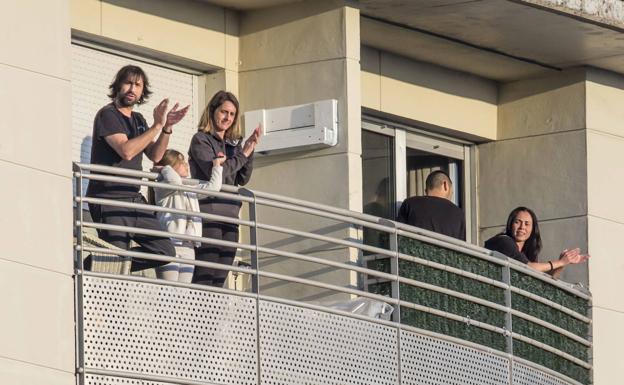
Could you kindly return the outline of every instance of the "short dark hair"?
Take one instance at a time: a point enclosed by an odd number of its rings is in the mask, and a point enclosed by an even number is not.
[[[542,248],[542,242],[539,228],[538,219],[534,211],[524,206],[520,206],[511,211],[508,217],[505,230],[505,234],[515,240],[515,237],[512,230],[512,225],[519,212],[528,212],[532,219],[532,231],[529,237],[525,242],[521,251],[532,262],[536,262],[539,254]]]
[[[445,171],[441,170],[437,170],[430,173],[427,178],[425,183],[426,191],[430,191],[441,187],[444,182],[446,182],[452,185],[452,180],[451,182],[449,175]]]
[[[149,82],[148,78],[146,74],[140,67],[133,65],[126,65],[119,70],[116,75],[113,81],[109,86],[110,92],[108,95],[109,98],[114,101],[118,94],[124,81],[130,77],[139,76],[143,81],[143,92],[138,101],[138,104],[142,104],[147,101],[152,92],[149,88]]]

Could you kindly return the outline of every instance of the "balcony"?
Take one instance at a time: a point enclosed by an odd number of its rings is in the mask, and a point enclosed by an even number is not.
[[[241,242],[235,243],[175,234],[179,238],[212,244],[236,246],[249,267],[227,266],[198,261],[184,263],[228,270],[238,278],[227,289],[159,280],[153,277],[83,270],[83,259],[88,255],[101,256],[101,265],[122,266],[132,257],[175,262],[175,258],[115,249],[93,238],[93,229],[108,229],[170,237],[168,232],[98,224],[86,220],[81,206],[88,203],[176,212],[162,207],[84,197],[85,180],[92,179],[199,192],[191,187],[155,183],[156,174],[75,163],[75,177],[77,368],[80,384],[496,384],[519,385],[591,384],[591,297],[585,289],[556,280],[482,248],[413,227],[346,210],[231,186],[211,194],[243,202],[243,220],[198,213],[205,220],[229,221],[241,225]],[[385,241],[370,245],[362,240],[365,230],[376,232]],[[307,229],[288,225],[293,217],[305,218]],[[289,261],[302,268],[293,274],[282,267]],[[387,304],[393,307],[392,318],[384,317]],[[378,310],[363,312],[361,304]],[[328,224],[319,231],[313,224]]]

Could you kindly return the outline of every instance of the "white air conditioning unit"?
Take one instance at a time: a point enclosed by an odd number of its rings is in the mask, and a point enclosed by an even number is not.
[[[256,153],[266,153],[316,149],[337,145],[338,127],[337,100],[331,99],[303,105],[291,106],[273,109],[265,109],[246,112],[244,116],[246,137],[250,135],[260,123],[263,128],[263,133],[256,149]]]

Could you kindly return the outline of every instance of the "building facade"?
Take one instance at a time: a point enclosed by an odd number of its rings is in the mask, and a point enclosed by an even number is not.
[[[504,227],[508,212],[520,204],[534,209],[540,218],[545,247],[543,258],[552,259],[564,248],[578,246],[592,254],[589,264],[569,269],[562,279],[590,286],[592,293],[594,384],[613,384],[623,360],[624,335],[617,330],[624,322],[624,301],[616,295],[623,289],[624,264],[618,256],[618,237],[624,235],[624,205],[618,200],[624,174],[624,114],[619,107],[624,101],[624,9],[621,1],[417,1],[163,0],[55,0],[12,2],[0,17],[5,44],[0,63],[3,117],[0,167],[6,177],[1,230],[7,247],[0,257],[0,282],[5,284],[3,342],[0,352],[0,380],[8,384],[69,384],[75,382],[74,288],[72,278],[72,161],[87,161],[92,114],[105,103],[108,83],[122,63],[137,62],[146,67],[155,89],[154,102],[168,96],[192,105],[190,117],[179,127],[172,145],[184,151],[208,98],[217,90],[226,89],[238,94],[243,112],[275,109],[327,100],[337,100],[337,145],[320,148],[271,152],[257,156],[251,188],[393,219],[398,202],[422,191],[422,180],[431,169],[445,168],[455,180],[455,201],[467,212],[468,240],[478,245]],[[328,222],[307,223],[291,215],[283,225],[343,238],[361,237],[354,229],[337,227]],[[341,250],[319,248],[284,237],[269,240],[291,249],[338,260],[358,258]],[[353,283],[354,277],[330,271],[317,271],[278,260],[274,270],[315,275],[328,282]],[[324,292],[288,291],[293,298],[324,298]],[[142,110],[150,117],[150,103]],[[280,215],[270,210],[260,215]],[[286,290],[276,284],[271,290]]]

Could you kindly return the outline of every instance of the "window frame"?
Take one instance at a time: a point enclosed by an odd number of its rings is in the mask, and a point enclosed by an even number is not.
[[[445,157],[462,161],[462,178],[461,183],[456,183],[460,173],[456,163],[449,163],[449,175],[454,182],[455,192],[455,197],[459,196],[459,185],[464,186],[461,194],[466,222],[466,237],[469,242],[476,242],[477,234],[476,204],[475,157],[476,144],[468,141],[436,133],[430,132],[414,127],[364,115],[361,124],[362,129],[394,138],[394,160],[395,198],[398,207],[407,197],[407,167],[406,160],[408,147],[414,149]]]

